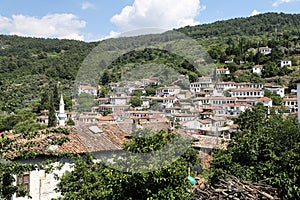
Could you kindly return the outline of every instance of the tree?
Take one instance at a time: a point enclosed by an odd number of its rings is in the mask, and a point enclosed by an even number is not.
[[[277,67],[276,63],[272,62],[269,62],[265,64],[264,67],[263,74],[262,72],[263,77],[272,77],[277,76],[279,72],[279,68]]]
[[[134,96],[132,96],[130,100],[131,105],[134,107],[138,107],[142,105],[142,99],[141,101],[140,97]]]
[[[75,124],[74,119],[73,121],[70,117],[70,119],[68,119],[67,124],[69,126],[74,126]]]
[[[104,110],[102,115],[105,116],[106,116],[113,113],[112,110],[111,110],[105,109],[107,110]]]
[[[58,86],[59,85],[55,84],[54,85],[52,96],[52,99],[55,111],[56,110],[60,109],[59,108],[60,99],[59,97]]]
[[[48,116],[48,127],[55,127],[57,125],[57,121],[55,111],[56,113],[54,104],[53,100],[53,96],[51,96],[50,99],[49,115]]]
[[[156,93],[156,89],[153,87],[147,87],[145,88],[147,96],[154,96]]]
[[[264,90],[264,92],[265,96],[271,98],[273,102],[273,105],[278,106],[282,105],[283,100],[280,95],[279,95],[268,90]]]
[[[134,90],[133,92],[132,90],[131,96],[141,97],[143,93],[142,92],[141,90]]]
[[[13,114],[12,115],[4,116],[5,117],[0,117],[0,132],[12,130],[15,125],[21,121],[21,117],[19,115]]]
[[[237,121],[239,126],[239,130],[229,143],[227,149],[213,151],[213,160],[211,164],[213,175],[211,181],[213,181],[217,178],[226,174],[231,174],[243,179],[253,181],[267,180],[268,183],[280,189],[282,199],[300,199],[300,188],[294,184],[300,182],[299,177],[300,169],[299,165],[300,153],[300,134],[298,127],[297,119],[292,117],[285,117],[280,113],[271,112],[271,115],[267,115],[264,107],[260,104],[242,113]]]
[[[43,92],[41,95],[41,99],[39,104],[37,108],[37,113],[39,113],[44,110],[47,110],[49,107],[49,94],[47,92]]]
[[[92,95],[87,93],[81,93],[78,98],[78,104],[76,108],[77,108],[77,111],[82,112],[86,111],[87,112],[91,110],[91,108],[95,105],[94,98],[96,98]]]
[[[108,71],[109,70],[105,70],[103,73],[103,74],[101,78],[101,85],[105,86],[106,85],[110,82],[111,78],[110,76],[111,76]]]
[[[173,163],[153,171],[145,173],[133,173],[127,172],[125,167],[123,172],[109,167],[100,162],[93,162],[93,158],[90,156],[81,157],[75,161],[73,170],[64,174],[61,178],[58,186],[58,190],[63,195],[62,199],[113,199],[117,200],[130,199],[167,199],[191,199],[191,193],[187,191],[190,186],[188,182],[188,168],[200,163],[197,157],[197,151],[189,148],[184,154],[176,159]],[[124,144],[124,149],[131,152],[142,153],[158,150],[171,140],[180,135],[172,133],[167,133],[163,131],[157,132],[153,132],[148,129],[140,132],[136,132],[140,137],[135,136],[128,143]],[[117,166],[125,162],[127,158],[120,160],[115,160]],[[131,161],[141,162],[134,157]],[[151,164],[146,166],[151,170]]]
[[[99,95],[100,98],[106,98],[104,97],[108,94],[108,90],[107,86],[101,86],[101,91]]]

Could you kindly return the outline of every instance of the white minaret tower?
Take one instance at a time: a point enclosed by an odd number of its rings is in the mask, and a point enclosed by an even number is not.
[[[58,116],[59,120],[59,126],[65,126],[65,121],[67,117],[65,111],[65,106],[63,98],[63,95],[61,95],[59,108],[59,112]]]

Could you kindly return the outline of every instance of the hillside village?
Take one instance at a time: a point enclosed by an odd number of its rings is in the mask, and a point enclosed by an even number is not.
[[[274,113],[282,113],[288,120],[290,115],[294,120],[299,110],[300,95],[295,88],[295,80],[299,78],[299,55],[294,52],[300,52],[300,45],[295,41],[293,56],[287,56],[290,50],[284,49],[274,49],[266,45],[250,48],[258,55],[265,59],[265,63],[244,61],[235,58],[231,59],[233,53],[224,59],[219,58],[216,67],[213,67],[208,75],[198,77],[191,82],[188,75],[178,74],[177,80],[170,84],[164,85],[158,77],[149,77],[132,81],[117,81],[100,84],[96,87],[83,83],[77,86],[74,97],[65,91],[71,87],[72,77],[68,87],[59,81],[61,90],[54,110],[55,126],[49,126],[51,115],[51,92],[46,93],[47,101],[43,102],[42,92],[39,96],[40,100],[33,103],[32,113],[34,121],[29,120],[22,124],[22,118],[16,119],[16,123],[12,125],[18,128],[17,123],[21,123],[21,130],[14,130],[7,125],[0,134],[3,142],[11,143],[9,147],[1,149],[1,163],[35,164],[40,163],[47,158],[53,161],[55,166],[65,165],[47,174],[45,169],[24,170],[25,174],[13,174],[14,179],[12,186],[18,186],[23,185],[33,199],[51,199],[60,197],[60,192],[56,191],[58,182],[56,175],[60,176],[67,171],[70,171],[73,163],[65,154],[82,155],[88,152],[92,155],[95,162],[101,161],[119,153],[123,153],[124,143],[133,138],[133,134],[143,130],[163,131],[169,134],[175,132],[193,139],[191,145],[201,159],[201,164],[204,169],[209,169],[212,158],[211,152],[215,148],[221,150],[227,149],[229,144],[241,129],[236,122],[240,114],[256,108],[255,105],[262,105],[266,110],[266,117]],[[40,80],[34,87],[38,91],[58,85],[56,81],[47,84]],[[278,74],[266,75],[266,71],[270,71],[268,60],[274,63]],[[257,78],[253,81],[234,81],[244,74]],[[10,198],[22,200],[27,198],[15,193]],[[10,110],[14,105],[10,100],[3,108]],[[273,59],[271,54],[281,52],[282,56]],[[63,75],[70,78],[65,69],[66,74],[58,72],[58,76]],[[25,84],[19,84],[17,88],[22,88]],[[30,125],[36,126],[32,132]],[[44,102],[43,109],[38,109]],[[1,115],[6,116],[6,109]],[[204,181],[197,185],[204,185]],[[246,55],[248,50],[243,49]],[[6,85],[9,89],[10,82]],[[10,116],[15,116],[12,111]],[[292,162],[297,159],[291,158]],[[228,44],[228,49],[232,48]]]
[[[97,88],[86,85],[80,85],[78,88],[78,95],[89,95],[93,100],[91,110],[75,110],[71,112],[64,112],[64,105],[62,96],[61,98],[60,109],[57,113],[58,126],[65,126],[69,120],[75,121],[75,125],[95,127],[90,130],[98,133],[104,131],[100,128],[104,125],[108,125],[105,131],[109,131],[110,127],[122,135],[128,137],[138,128],[150,128],[157,131],[162,130],[170,131],[174,130],[193,137],[194,139],[193,147],[199,150],[200,156],[205,163],[208,158],[208,153],[215,147],[223,145],[222,141],[229,141],[239,127],[233,121],[243,112],[258,104],[262,105],[266,108],[268,113],[274,112],[282,112],[286,115],[290,115],[297,116],[298,106],[296,89],[288,93],[286,87],[269,83],[231,82],[225,82],[220,80],[222,76],[226,76],[232,74],[228,68],[217,68],[211,72],[212,76],[199,77],[196,82],[191,82],[187,88],[182,88],[178,86],[186,77],[180,74],[175,85],[161,85],[156,77],[135,81],[112,82],[107,85],[108,89],[108,93],[103,97],[98,96],[101,92],[101,85]],[[273,100],[265,95],[266,91],[283,99],[281,105],[274,105]],[[250,71],[261,76],[263,69],[263,65],[254,65]],[[37,122],[47,124],[48,122],[47,111],[41,116],[37,117]],[[278,67],[292,67],[291,62],[287,60],[279,62]],[[271,48],[261,48],[268,54],[271,52]],[[150,95],[148,88],[153,89]]]
[[[125,124],[129,127],[136,123],[142,126],[150,123],[154,129],[156,123],[166,123],[173,126],[168,128],[179,128],[186,133],[193,135],[208,135],[221,136],[230,138],[230,133],[234,132],[237,128],[233,120],[238,117],[240,113],[251,107],[260,103],[267,108],[269,113],[273,109],[282,112],[287,115],[297,115],[298,107],[296,90],[287,93],[287,88],[283,86],[268,83],[232,82],[225,82],[220,80],[221,75],[230,75],[231,71],[227,68],[218,68],[213,71],[212,76],[201,77],[195,82],[191,82],[188,89],[175,85],[160,85],[158,78],[153,77],[148,79],[140,80],[132,82],[130,81],[111,83],[108,84],[108,93],[105,97],[99,98],[98,95],[101,91],[101,85],[97,88],[85,85],[79,86],[77,95],[86,94],[94,96],[93,107],[88,111],[82,111],[78,113],[74,111],[65,113],[65,122],[61,123],[64,126],[68,119],[72,119],[77,124],[87,123],[116,124]],[[272,94],[278,95],[283,100],[281,105],[274,105],[273,100],[265,95],[265,91],[269,91]],[[37,122],[48,124],[47,113],[45,110],[43,115],[37,117]],[[251,73],[261,74],[263,70],[263,65],[256,65],[252,68]],[[290,60],[284,60],[279,64],[279,68],[285,66],[292,67]],[[270,48],[265,47],[260,49],[266,54],[272,53]],[[146,88],[155,88],[155,94],[147,94]],[[132,97],[136,97],[137,105],[133,105]],[[185,77],[181,74],[178,78],[178,83]],[[132,131],[127,128],[126,131]],[[58,116],[60,112],[57,111]]]
[[[240,113],[260,103],[270,112],[273,108],[278,112],[284,111],[284,115],[296,115],[298,110],[296,92],[286,93],[284,87],[267,84],[244,82],[240,83],[219,81],[218,77],[222,74],[230,74],[229,70],[225,68],[215,69],[212,76],[199,77],[197,81],[190,83],[189,89],[182,88],[176,85],[161,86],[156,77],[133,82],[129,81],[112,83],[108,84],[109,93],[103,98],[98,97],[101,87],[97,88],[85,85],[79,86],[78,91],[79,95],[86,94],[93,96],[93,106],[90,111],[74,112],[65,112],[63,96],[61,96],[59,110],[56,112],[58,127],[65,127],[70,119],[75,122],[77,128],[67,128],[71,133],[69,141],[61,146],[51,145],[44,148],[56,152],[66,151],[76,153],[90,151],[97,161],[113,152],[121,151],[123,142],[127,140],[133,132],[139,129],[149,128],[156,130],[176,131],[194,137],[193,148],[198,149],[203,165],[208,165],[210,158],[209,154],[213,148],[226,148],[226,144],[221,141],[229,141],[239,127],[233,123]],[[41,181],[40,192],[36,189],[30,190],[32,196],[57,197],[58,194],[53,191],[57,182],[52,175],[48,175],[46,179]],[[274,106],[271,98],[265,96],[266,90],[279,95],[283,100],[283,106]],[[43,171],[31,172],[30,181],[34,183],[43,175]],[[47,111],[44,111],[42,116],[37,117],[37,123],[48,123]],[[146,87],[155,87],[155,94],[147,95]],[[55,173],[61,174],[70,168],[70,163],[66,162],[65,168]],[[139,101],[137,105],[133,105],[132,98],[135,94]],[[263,69],[263,66],[253,66],[253,73],[257,73],[257,68]],[[178,78],[179,82],[185,78],[181,74]],[[53,139],[61,136],[55,135]],[[30,187],[35,188],[32,184]]]

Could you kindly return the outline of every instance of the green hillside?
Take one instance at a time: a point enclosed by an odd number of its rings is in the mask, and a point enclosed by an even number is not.
[[[97,42],[89,43],[71,40],[29,38],[14,36],[0,35],[0,112],[17,112],[23,109],[32,110],[38,105],[40,100],[42,91],[48,92],[52,90],[54,84],[60,83],[59,90],[64,93],[67,99],[67,107],[70,108],[71,104],[71,87],[84,58],[90,53],[92,49],[102,42]],[[276,65],[280,59],[291,59],[297,67],[299,58],[295,55],[300,54],[300,14],[285,14],[267,13],[251,17],[232,19],[224,21],[220,21],[210,24],[181,28],[177,30],[197,40],[210,55],[217,65],[221,67],[225,66],[224,61],[229,60],[234,60],[229,66],[233,72],[245,69],[249,69],[253,64],[268,64],[271,71],[265,78],[287,75],[296,76],[297,71],[288,71],[285,73],[276,72]],[[145,63],[154,61],[160,64],[171,65],[181,73],[189,75],[191,80],[202,73],[195,71],[192,65],[182,58],[161,50],[146,49],[131,52],[119,57],[113,64],[108,71],[108,79],[105,81],[117,81],[120,76],[119,71],[122,66],[130,64],[133,66],[139,63]],[[272,55],[268,56],[252,53],[258,46],[270,46],[273,50]],[[232,77],[226,77],[225,80],[244,81],[263,81],[263,79],[246,74],[242,74],[242,79],[236,80]],[[162,45],[167,45],[168,39],[163,33],[160,38]],[[135,37],[122,39],[129,42],[126,44],[134,44]],[[152,35],[138,36],[140,38],[151,41]],[[116,41],[114,39],[110,39],[105,41],[107,43]]]
[[[178,29],[180,31],[194,38],[202,39],[209,38],[218,37],[241,36],[263,36],[272,37],[278,35],[282,36],[299,35],[300,31],[300,26],[299,22],[300,18],[300,14],[269,13],[264,13],[266,14],[261,14],[250,17],[244,18],[236,18],[228,20],[222,21],[218,21],[210,24],[206,24],[194,26],[189,26]]]

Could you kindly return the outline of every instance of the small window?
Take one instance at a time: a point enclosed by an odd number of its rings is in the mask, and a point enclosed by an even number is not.
[[[17,186],[22,185],[23,185],[24,189],[29,192],[30,190],[30,173],[28,172],[29,173],[25,173],[22,175],[18,175],[17,178]],[[16,196],[18,197],[20,196],[17,192]]]

